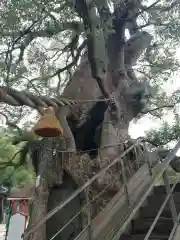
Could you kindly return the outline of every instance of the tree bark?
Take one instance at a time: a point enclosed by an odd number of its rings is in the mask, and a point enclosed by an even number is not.
[[[46,231],[47,235],[47,239],[50,239],[66,224],[79,212],[82,206],[81,205],[81,199],[78,195],[75,199],[64,208],[56,213],[54,216],[47,221],[47,226]],[[64,173],[63,183],[58,187],[51,188],[51,189],[48,201],[48,206],[47,208],[48,212],[59,205],[62,201],[69,197],[69,195],[73,193],[77,188],[77,186],[71,177],[66,173]],[[79,233],[82,228],[82,214],[79,214],[69,225],[54,238],[55,240],[62,239],[74,239]]]

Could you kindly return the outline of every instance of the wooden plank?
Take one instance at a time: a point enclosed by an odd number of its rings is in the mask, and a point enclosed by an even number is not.
[[[117,225],[120,220],[120,216],[123,216],[132,206],[130,208],[127,204],[127,200],[125,194],[125,193],[123,186],[120,190],[107,205],[97,216],[92,222],[93,235],[93,239],[104,239],[104,237],[108,235],[109,232]],[[138,198],[141,192],[143,192],[145,188],[151,179],[151,176],[149,175],[149,171],[147,163],[145,163],[139,170],[130,180],[128,183],[128,192],[129,192],[131,196],[131,200],[133,204],[134,205]],[[83,240],[88,239],[88,235],[87,231],[84,231],[81,236],[76,239],[81,240]]]
[[[150,175],[148,175],[149,170],[147,164],[146,164],[142,166],[142,168],[135,175],[128,184],[129,192],[131,195],[130,199],[131,203],[131,206],[128,205],[126,199],[124,199],[124,202],[120,201],[117,202],[114,206],[111,211],[105,218],[101,224],[101,225],[96,228],[94,232],[94,238],[92,239],[105,239],[105,237],[109,235],[109,234],[113,229],[113,233],[116,229],[116,228],[120,226],[128,214],[132,211],[133,207],[139,199],[141,195],[144,191],[149,183],[151,179]]]
[[[98,215],[95,219],[96,224],[97,224],[103,220],[107,215],[110,210],[114,207],[117,202],[119,203],[120,201],[124,203],[125,201],[126,203],[126,199],[124,187],[123,186],[120,190],[107,205]],[[140,169],[132,178],[128,183],[128,191],[130,195],[134,194],[134,190],[138,187],[142,180],[142,179],[146,179],[148,176],[148,165],[146,164],[144,164]]]
[[[144,189],[147,184],[151,179],[151,174],[150,176],[149,171],[148,165],[147,163],[142,166],[142,167],[133,178],[129,183],[128,186],[128,191],[130,194],[130,203],[133,204],[136,202],[139,197],[139,196]]]

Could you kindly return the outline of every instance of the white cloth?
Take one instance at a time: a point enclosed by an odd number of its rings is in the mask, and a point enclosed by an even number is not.
[[[10,220],[8,231],[7,240],[22,240],[21,236],[24,232],[25,224],[25,216],[24,216],[19,213],[17,213],[11,217]]]

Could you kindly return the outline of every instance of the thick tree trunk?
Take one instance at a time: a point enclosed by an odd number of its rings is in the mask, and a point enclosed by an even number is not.
[[[47,189],[43,183],[41,182],[39,187],[37,188],[36,189],[34,195],[33,202],[30,208],[31,208],[30,215],[30,221],[28,229],[35,225],[33,224],[36,223],[37,223],[46,215],[47,211],[47,205],[49,193],[47,190]],[[35,231],[30,235],[29,240],[35,240],[39,239],[46,240],[46,224],[44,224],[41,226]]]
[[[52,218],[48,220],[47,225],[47,239],[51,239],[62,227],[80,211],[81,207],[81,200],[79,196],[77,196],[73,201],[64,208],[56,213]],[[48,212],[57,206],[70,195],[77,189],[77,186],[71,177],[66,173],[64,173],[64,176],[62,185],[58,187],[52,188],[50,194],[48,201]],[[82,214],[80,214],[64,229],[55,236],[54,240],[63,239],[74,239],[78,234],[82,228]]]
[[[44,203],[41,202],[33,204],[33,212],[35,213],[32,219],[33,223],[38,221],[45,213],[46,209],[51,210],[62,200],[69,195],[80,185],[82,185],[87,178],[91,178],[94,169],[92,162],[96,164],[96,171],[102,168],[110,162],[124,150],[124,142],[130,139],[128,133],[129,122],[141,111],[141,95],[138,99],[134,94],[134,89],[139,89],[142,87],[136,78],[130,78],[126,73],[122,73],[120,67],[120,50],[122,47],[117,37],[112,36],[107,46],[108,64],[105,75],[103,75],[104,83],[110,94],[114,96],[116,107],[110,106],[105,102],[95,102],[91,101],[85,104],[80,105],[66,112],[68,124],[67,128],[66,118],[60,110],[57,116],[60,120],[62,116],[65,129],[64,139],[58,143],[59,145],[58,149],[65,150],[75,150],[75,144],[77,149],[84,150],[91,150],[94,148],[103,148],[100,152],[95,151],[87,154],[90,158],[83,161],[83,157],[76,154],[70,156],[71,160],[68,164],[68,154],[54,154],[58,156],[54,161],[53,152],[49,153],[48,164],[45,170],[41,175],[45,180],[45,184],[41,182],[42,186],[39,189],[40,193],[36,193],[36,198],[41,198],[40,192],[49,192],[50,187],[51,189],[49,199],[47,204],[47,195]],[[72,79],[65,88],[63,96],[66,97],[79,100],[96,100],[102,98],[102,94],[95,79],[91,75],[90,65],[85,54],[78,68],[75,72]],[[71,209],[79,210],[82,203],[78,197],[72,203],[67,206],[66,218],[59,213],[48,221],[47,231],[48,239],[66,222],[72,217],[75,212]],[[67,229],[59,235],[56,239],[70,240],[81,230],[82,218],[78,217]],[[121,184],[119,177],[119,168],[113,168],[112,173],[106,174],[106,181],[103,177],[99,182],[99,187],[112,181],[112,177],[117,180],[114,187],[117,192]],[[57,173],[58,159],[59,157],[59,166],[62,166],[74,180],[76,184],[68,178],[64,178],[64,181],[57,183]],[[46,240],[45,225],[38,230],[40,232],[33,236],[32,240]],[[57,149],[57,144],[54,146],[50,140],[47,145],[49,149],[53,148]],[[42,209],[40,214],[36,214],[37,208]],[[109,145],[119,145],[109,148],[104,148]],[[58,188],[52,188],[53,185],[58,185]],[[39,165],[44,161],[41,157]],[[52,174],[48,174],[50,170],[52,170]],[[98,206],[95,203],[94,208]],[[126,62],[128,64],[129,57]],[[62,173],[62,169],[58,170]]]

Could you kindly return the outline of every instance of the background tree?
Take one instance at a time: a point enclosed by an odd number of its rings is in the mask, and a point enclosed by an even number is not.
[[[38,140],[34,144],[39,147],[38,154],[31,144],[27,145],[36,163],[35,172],[42,177],[37,189],[32,210],[31,224],[42,218],[48,210],[58,203],[52,201],[62,195],[62,189],[66,187],[68,194],[81,184],[84,178],[83,169],[78,170],[76,164],[84,157],[71,154],[71,166],[64,164],[69,176],[65,174],[63,179],[59,180],[59,173],[64,171],[58,163],[62,162],[61,150],[71,151],[82,150],[90,150],[103,146],[120,144],[119,148],[101,150],[97,162],[97,151],[91,151],[86,158],[86,162],[91,166],[94,161],[100,169],[124,150],[124,141],[131,141],[128,131],[130,122],[135,119],[150,115],[157,118],[162,117],[170,110],[177,122],[178,116],[177,108],[179,101],[178,92],[168,97],[162,88],[163,83],[173,77],[178,70],[179,63],[175,53],[179,45],[179,2],[175,0],[170,1],[162,0],[152,1],[130,0],[123,1],[107,0],[50,1],[40,0],[32,1],[1,1],[0,5],[1,17],[0,59],[1,79],[0,95],[1,103],[1,112],[8,126],[19,128],[25,123],[29,127],[33,124],[25,119],[35,120],[36,111],[32,115],[32,109],[41,111],[42,107],[55,106],[56,114],[64,130],[64,138]],[[46,226],[44,225],[29,239],[46,239]],[[60,222],[54,219],[50,229],[47,224],[47,235],[51,236],[57,227],[59,229]],[[83,104],[66,107],[67,100],[61,98],[84,100]],[[73,236],[76,232],[73,228],[68,230],[65,239]],[[79,218],[76,223],[79,230],[81,221]],[[79,208],[80,203],[78,199],[74,204]],[[118,190],[119,184],[117,180],[114,188]],[[66,164],[67,155],[65,154],[63,160]],[[54,190],[53,185],[59,186],[58,190]],[[79,173],[81,181],[76,181]],[[111,181],[111,175],[106,178]],[[41,208],[40,214],[36,213]],[[116,176],[116,168],[113,175]],[[75,179],[76,185],[71,178]]]
[[[34,184],[35,177],[34,172],[33,166],[30,159],[26,153],[26,161],[22,162],[21,163],[21,158],[25,159],[24,158],[23,153],[24,147],[18,147],[14,145],[12,145],[12,141],[17,138],[17,132],[15,131],[8,131],[2,127],[1,131],[0,144],[1,142],[0,155],[0,184],[5,186],[9,188],[10,189],[13,187],[23,187],[25,186]]]

